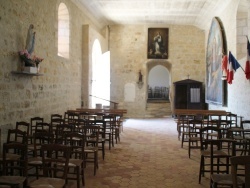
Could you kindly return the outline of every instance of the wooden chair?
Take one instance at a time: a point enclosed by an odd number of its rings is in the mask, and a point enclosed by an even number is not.
[[[64,124],[65,122],[63,118],[52,118],[50,123],[51,125],[52,132],[55,134],[56,132],[57,126],[60,125]]]
[[[107,142],[108,140],[109,146],[109,151],[111,148],[111,144],[114,148],[114,140],[115,132],[114,134],[115,129],[115,125],[114,127],[115,121],[115,117],[112,115],[105,115],[104,114],[103,119],[106,123],[106,133],[105,133],[107,137],[105,138]]]
[[[159,86],[155,86],[154,89],[154,98],[161,98],[161,90]]]
[[[34,117],[30,119],[30,132],[28,133],[28,137],[29,136],[31,141],[32,141],[33,133],[34,133],[37,126],[35,125],[39,122],[44,122],[44,118],[40,117]]]
[[[238,188],[239,187],[250,187],[250,156],[234,156],[230,158],[231,164],[231,174],[212,174],[210,178],[210,187],[217,188],[218,186],[223,187],[227,186],[228,187]],[[243,167],[243,174],[242,171],[242,165]],[[240,168],[238,167],[241,166]]]
[[[102,120],[90,120],[89,119],[88,124],[94,126],[98,126],[100,128],[99,131],[98,145],[97,145],[99,150],[102,152],[102,157],[104,161],[105,157],[105,149],[106,133],[106,121]],[[86,145],[91,145],[92,143],[92,145],[96,144],[96,140],[91,140],[93,139],[88,140],[87,138],[86,143]]]
[[[30,135],[29,134],[29,139],[33,139],[31,140],[31,144],[28,145],[28,155],[34,156],[35,148],[34,148],[35,146],[33,142],[34,133],[40,132],[44,132],[45,131],[50,133],[51,132],[52,132],[51,124],[44,122],[42,122],[38,121],[33,128],[33,132],[32,136]]]
[[[181,115],[179,124],[178,127],[179,125],[178,129],[180,130],[181,138],[181,146],[183,149],[184,142],[189,142],[189,131],[190,127],[188,122],[193,119],[194,119],[194,115],[184,115],[186,116],[182,116]]]
[[[37,180],[39,177],[39,170],[41,169],[42,165],[42,161],[41,146],[45,144],[50,144],[54,143],[54,134],[50,133],[45,130],[41,131],[42,130],[35,132],[33,135],[33,142],[32,140],[33,146],[33,156],[28,158],[28,166],[32,168],[28,170],[31,171],[35,168],[35,173],[31,174],[30,172],[29,176],[36,176]]]
[[[41,146],[42,160],[42,166],[43,174],[40,178],[35,180],[29,184],[29,188],[36,188],[42,185],[44,186],[42,187],[51,187],[64,188],[66,187],[68,171],[69,169],[68,167],[71,150],[72,149],[68,146],[63,145],[59,144],[45,144]]]
[[[25,131],[24,131],[17,129],[8,129],[7,138],[6,142],[9,143],[18,143],[27,144],[28,140],[27,136],[27,132]]]
[[[70,180],[76,180],[77,182],[77,188],[81,188],[81,182],[83,186],[85,185],[84,170],[84,165],[85,157],[84,153],[85,143],[85,137],[83,134],[75,132],[69,132],[64,135],[64,140],[65,138],[64,144],[70,146],[71,148],[71,153],[69,161],[69,170],[68,174],[71,174],[66,177]]]
[[[201,176],[204,176],[205,173],[208,172],[211,174],[216,173],[229,173],[229,165],[230,167],[229,158],[234,155],[235,155],[235,148],[233,143],[234,141],[230,139],[222,139],[221,136],[221,130],[217,127],[211,126],[207,126],[209,127],[205,127],[200,130],[201,148],[200,164],[199,175],[199,184],[201,181]],[[211,132],[212,133],[217,135],[217,139],[211,139],[210,136]],[[230,153],[228,148],[222,147],[223,146],[232,146]]]
[[[46,131],[48,131],[46,132],[52,133],[52,127],[50,123],[42,122],[37,122],[36,124],[35,131],[33,132]]]
[[[74,132],[74,125],[70,124],[65,124],[65,123],[63,124],[59,124],[56,126],[55,137],[55,143],[60,144],[64,144],[64,135],[67,133]]]
[[[96,175],[96,171],[98,168],[98,150],[99,136],[100,128],[99,126],[91,125],[87,125],[82,129],[84,129],[84,133],[86,140],[86,145],[84,150],[85,158],[85,165],[86,167],[86,163],[93,163],[94,165],[94,175]]]
[[[188,154],[190,159],[191,154],[191,150],[194,149],[201,149],[200,138],[200,129],[203,128],[203,120],[197,119],[193,119],[188,121],[189,128],[187,129],[189,130],[188,133]]]
[[[238,165],[243,165],[245,166],[245,170],[244,172],[245,178],[244,187],[248,188],[249,186],[250,188],[250,156],[235,156],[230,158],[231,164],[231,169],[233,184],[233,188],[238,188],[238,185],[241,184],[241,183],[237,175]]]
[[[13,143],[4,143],[3,146],[3,174],[0,178],[0,185],[6,185],[12,188],[27,187],[27,146],[26,144],[11,142]],[[10,155],[20,155],[14,160],[9,158]]]
[[[237,144],[236,145],[236,154],[239,153],[241,155],[246,155],[247,152],[249,154],[249,138],[250,132],[250,120],[242,120],[240,126],[241,127],[233,127],[228,130],[228,135],[230,138],[235,140]]]
[[[7,138],[6,143],[15,143],[26,144],[27,146],[27,136],[26,132],[22,131],[18,129],[8,129]],[[14,166],[14,162],[18,160],[20,157],[20,156],[17,152],[19,151],[15,151],[11,153],[7,153],[6,155],[8,156],[6,156],[10,162],[13,161],[13,163],[12,163]],[[0,169],[3,169],[3,157],[1,154],[0,160],[0,164],[2,168]]]
[[[25,132],[26,132],[27,136],[29,135],[30,125],[29,123],[22,121],[18,122],[16,122],[16,128],[14,128]],[[15,135],[17,136],[17,141],[19,139],[19,135]],[[22,136],[21,134],[21,138],[22,140]],[[26,138],[29,139],[29,137]],[[28,139],[27,141],[29,141]]]

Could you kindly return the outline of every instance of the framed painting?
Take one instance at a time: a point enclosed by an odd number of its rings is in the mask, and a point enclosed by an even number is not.
[[[207,44],[206,59],[206,103],[210,103],[222,105],[226,105],[227,103],[227,86],[226,81],[222,79],[222,71],[221,66],[223,54],[227,54],[227,48],[226,39],[224,31],[223,25],[219,18],[215,17],[212,21],[209,32]]]
[[[148,28],[148,48],[147,55],[148,59],[168,59],[168,43],[169,29],[167,28]]]

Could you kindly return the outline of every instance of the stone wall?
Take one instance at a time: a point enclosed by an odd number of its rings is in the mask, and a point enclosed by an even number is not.
[[[148,67],[152,68],[152,66],[160,64],[166,65],[166,67],[173,67],[169,70],[172,82],[173,82],[189,78],[203,82],[205,81],[205,47],[204,43],[205,37],[205,33],[201,30],[192,26],[178,26],[168,25],[164,26],[136,25],[117,25],[111,26],[110,39],[111,65],[111,98],[119,103],[119,108],[128,108],[128,116],[137,117],[144,117],[147,95],[147,81]],[[147,44],[148,28],[152,28],[169,28],[169,58],[166,60],[147,60]],[[124,101],[124,86],[128,83],[135,84],[135,98],[134,102],[128,102]],[[142,89],[137,88],[138,74],[139,70],[142,70],[144,84]]]
[[[1,38],[0,43],[0,116],[0,127],[4,136],[7,129],[14,127],[17,121],[25,121],[29,122],[31,117],[39,116],[45,118],[46,123],[50,121],[50,114],[55,113],[63,114],[68,109],[74,109],[81,106],[81,101],[88,101],[88,90],[83,88],[88,88],[88,79],[81,78],[88,78],[88,64],[91,59],[89,59],[91,52],[87,51],[87,55],[82,52],[85,51],[83,44],[87,44],[88,48],[91,46],[94,39],[100,39],[103,49],[107,50],[107,43],[105,37],[102,33],[78,7],[70,1],[64,0],[61,1],[57,0],[9,0],[7,1],[1,0],[0,7],[0,34]],[[34,24],[36,35],[36,41],[34,54],[45,59],[41,64],[40,72],[43,76],[36,76],[12,74],[12,71],[20,71],[21,61],[17,52],[24,49],[26,41],[27,31],[30,24]],[[69,11],[70,19],[70,56],[68,60],[57,55],[57,13],[58,7],[61,2],[65,3]],[[89,35],[84,35],[84,25],[88,25],[88,31]]]

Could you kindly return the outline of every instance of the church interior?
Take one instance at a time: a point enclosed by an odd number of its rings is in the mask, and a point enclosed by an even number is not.
[[[243,120],[250,120],[250,82],[247,73],[247,60],[250,60],[247,47],[250,34],[250,0],[148,0],[90,0],[0,0],[0,67],[0,116],[1,144],[6,140],[8,129],[16,127],[16,122],[26,121],[30,122],[31,117],[43,117],[45,121],[51,121],[51,114],[63,114],[67,111],[82,108],[106,108],[125,109],[124,119],[135,119],[170,118],[172,122],[176,116],[176,109],[220,110],[236,114]],[[223,60],[225,56],[234,58],[237,63],[237,67],[230,70],[226,60],[227,68],[223,67]],[[101,185],[94,184],[88,187],[101,187]],[[197,183],[190,187],[199,187]],[[136,185],[126,186],[129,187],[140,187]],[[233,72],[229,76],[228,70]],[[88,178],[93,178],[91,173]],[[142,187],[148,187],[144,183]]]

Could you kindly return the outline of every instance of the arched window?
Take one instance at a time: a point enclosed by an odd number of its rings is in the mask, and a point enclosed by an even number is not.
[[[68,9],[64,3],[60,3],[58,10],[58,56],[64,57],[65,58],[69,58],[69,33],[70,35],[69,26],[69,13]]]

